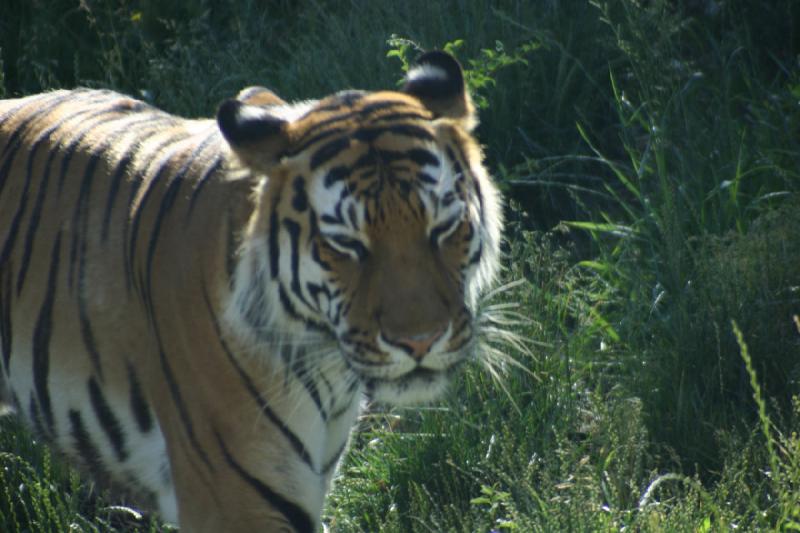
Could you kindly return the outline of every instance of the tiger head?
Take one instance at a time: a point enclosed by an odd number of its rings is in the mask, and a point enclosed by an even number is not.
[[[263,177],[255,193],[256,210],[243,237],[233,305],[240,320],[254,331],[298,335],[312,329],[335,343],[348,368],[355,373],[375,400],[394,404],[425,402],[439,395],[453,372],[474,350],[477,299],[496,272],[502,222],[497,191],[482,164],[482,153],[471,133],[477,122],[458,61],[441,51],[423,55],[399,91],[368,92],[344,91],[318,101],[287,105],[265,89],[251,89],[220,105],[217,117],[219,128],[244,168]]]

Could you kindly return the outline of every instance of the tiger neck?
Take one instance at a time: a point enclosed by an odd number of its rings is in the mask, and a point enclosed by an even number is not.
[[[241,182],[209,182],[194,212],[226,213],[225,218],[195,219],[190,240],[181,225],[170,226],[170,237],[163,247],[169,252],[159,259],[165,274],[157,278],[153,291],[176,296],[163,298],[156,303],[158,316],[184,316],[189,307],[193,334],[180,337],[163,332],[164,351],[173,355],[171,363],[192,386],[181,390],[188,418],[195,422],[195,431],[212,430],[206,439],[209,459],[219,471],[230,472],[247,496],[230,496],[230,490],[215,492],[216,500],[190,499],[179,502],[182,515],[192,516],[182,508],[198,505],[197,516],[207,516],[203,506],[236,507],[242,502],[228,502],[227,498],[254,497],[254,510],[261,502],[253,485],[265,486],[316,522],[336,467],[345,450],[351,429],[360,411],[361,383],[348,368],[335,343],[325,337],[311,337],[301,322],[289,320],[281,310],[277,284],[269,272],[268,245],[263,230],[255,227],[259,211],[251,191],[243,188]],[[165,413],[167,441],[179,443],[187,439],[179,430],[183,414],[167,402],[155,408]],[[194,486],[201,481],[195,471],[204,458],[178,465],[185,486]],[[197,300],[187,305],[185,293],[202,293]],[[164,396],[169,397],[167,382],[161,380]],[[235,530],[230,523],[219,529]],[[192,242],[204,242],[202,247],[193,246]],[[158,359],[153,359],[157,371]]]
[[[294,343],[284,335],[273,334],[265,318],[242,318],[241,302],[236,303],[236,291],[232,291],[230,305],[240,306],[237,312],[227,311],[228,315],[236,317],[237,323],[228,325],[228,336],[235,335],[238,348],[234,356],[237,371],[251,391],[251,396],[258,406],[270,440],[262,446],[273,447],[276,440],[282,449],[290,448],[293,453],[284,454],[281,464],[265,465],[263,476],[268,481],[274,471],[289,471],[294,491],[283,495],[304,509],[312,517],[320,516],[325,497],[336,469],[347,448],[351,431],[361,410],[362,384],[348,367],[335,345],[318,344],[300,339]]]
[[[361,410],[362,383],[347,364],[336,342],[324,333],[309,330],[308,325],[287,315],[280,298],[278,282],[270,273],[269,242],[263,236],[268,234],[257,205],[240,238],[240,243],[235,255],[235,267],[222,304],[224,335],[235,349],[237,372],[253,381],[253,395],[262,412],[282,441],[290,445],[298,464],[293,469],[298,488],[297,497],[313,516],[319,516],[325,495],[337,466],[346,449],[350,433]]]

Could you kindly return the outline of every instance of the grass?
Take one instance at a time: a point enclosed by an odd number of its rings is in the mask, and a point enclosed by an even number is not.
[[[117,88],[188,116],[209,115],[219,101],[249,84],[264,84],[290,99],[314,97],[347,87],[392,87],[417,48],[447,47],[459,56],[482,106],[479,135],[490,166],[508,198],[505,281],[524,280],[495,296],[495,303],[513,303],[528,320],[512,327],[533,355],[516,355],[524,370],[508,366],[499,385],[478,363],[466,371],[443,403],[423,409],[397,409],[366,415],[328,503],[324,516],[332,531],[649,531],[792,530],[800,528],[800,334],[797,316],[800,312],[800,194],[800,6],[791,0],[755,5],[745,0],[540,2],[459,0],[431,2],[241,1],[223,4],[200,0],[185,2],[55,1],[44,11],[37,4],[0,0],[0,94],[10,96],[63,86],[85,85]],[[132,516],[53,457],[10,420],[0,431],[0,530],[157,530],[157,521]]]

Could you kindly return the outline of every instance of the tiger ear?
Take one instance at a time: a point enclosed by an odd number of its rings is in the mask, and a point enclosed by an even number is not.
[[[461,66],[453,56],[443,51],[432,51],[422,55],[417,61],[417,66],[408,71],[402,91],[417,98],[431,111],[438,117],[446,117],[460,121],[467,130],[472,130],[476,124],[476,119],[473,104],[466,88]]]
[[[250,86],[241,90],[237,95],[235,99],[245,104],[265,107],[268,106],[278,106],[287,105],[287,103],[271,90],[261,86]]]
[[[222,134],[234,152],[246,165],[265,172],[279,162],[282,153],[288,145],[288,122],[271,114],[268,108],[255,105],[248,105],[236,99],[230,99],[223,102],[217,110],[217,123]]]

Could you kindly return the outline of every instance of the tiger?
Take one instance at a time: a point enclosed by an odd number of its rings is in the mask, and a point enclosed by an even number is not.
[[[397,89],[377,91],[342,90],[320,99],[288,103],[265,87],[250,87],[220,104],[213,119],[189,119],[168,114],[145,102],[108,90],[78,88],[0,101],[0,345],[3,387],[14,410],[41,438],[96,479],[135,495],[140,503],[186,532],[320,531],[325,498],[361,413],[372,404],[413,405],[438,399],[467,360],[479,357],[480,300],[497,278],[503,222],[500,191],[484,165],[483,150],[474,136],[477,118],[460,63],[448,53],[433,50],[418,57]]]

